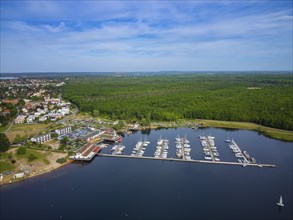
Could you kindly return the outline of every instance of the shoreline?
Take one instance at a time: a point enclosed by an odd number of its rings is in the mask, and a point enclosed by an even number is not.
[[[274,128],[264,126],[249,122],[224,121],[215,120],[197,119],[192,121],[190,120],[185,120],[186,123],[191,123],[195,122],[196,123],[201,124],[204,126],[201,128],[208,128],[210,127],[227,129],[236,130],[248,130],[258,132],[261,134],[265,135],[266,137],[287,142],[293,142],[293,131]],[[159,129],[162,128],[170,128],[187,127],[186,125],[182,124],[183,125],[169,126],[159,126],[154,125],[143,127],[137,130]],[[120,130],[124,132],[126,130]]]
[[[66,162],[55,168],[52,168],[40,171],[40,172],[33,171],[35,172],[33,172],[29,175],[22,178],[16,179],[12,180],[14,181],[8,182],[0,182],[0,188],[4,186],[12,184],[21,182],[44,174],[49,173],[52,171],[54,171],[60,168],[73,162],[74,161],[70,160]]]
[[[293,142],[293,132],[291,131],[284,130],[267,127],[255,124],[256,123],[242,122],[223,121],[213,120],[207,120],[204,119],[200,120],[193,120],[195,121],[184,120],[185,123],[190,123],[195,122],[203,125],[203,128],[212,127],[216,128],[237,129],[249,130],[253,131],[258,132],[270,138],[288,142]],[[58,169],[64,166],[73,162],[74,161],[70,160],[66,162],[55,168],[51,167],[50,169],[42,170],[38,172],[36,171],[22,178],[16,179],[10,182],[0,182],[0,188],[5,185],[16,183],[47,173]],[[157,125],[153,125],[145,127],[140,127],[138,130],[140,131],[152,129],[176,128],[183,127],[189,127],[185,124],[173,126],[169,125],[169,127],[166,122],[162,122],[162,124],[167,126]],[[127,129],[118,130],[124,133]],[[274,132],[278,134],[280,136],[274,136]],[[285,133],[290,135],[284,138]]]

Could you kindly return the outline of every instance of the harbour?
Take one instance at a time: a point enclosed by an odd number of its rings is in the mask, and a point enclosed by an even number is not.
[[[57,170],[23,182],[5,186],[1,188],[1,200],[5,210],[0,212],[3,218],[25,219],[45,214],[49,219],[69,219],[80,217],[93,220],[98,212],[101,219],[155,219],[162,218],[187,219],[191,217],[202,219],[217,219],[220,212],[223,219],[292,219],[292,166],[292,143],[283,142],[271,139],[251,131],[238,130],[230,131],[231,137],[242,151],[247,151],[251,157],[255,157],[258,164],[273,164],[277,166],[273,169],[264,165],[262,169],[256,164],[248,164],[244,167],[237,159],[227,143],[227,130],[214,128],[203,129],[180,128],[176,129],[163,129],[146,132],[138,131],[129,135],[125,135],[123,142],[110,144],[101,147],[102,151],[90,161],[69,164]],[[219,154],[220,161],[205,160],[203,150],[199,137],[203,132],[214,137],[215,145]],[[178,135],[189,140],[191,160],[176,158],[176,139]],[[160,137],[169,140],[167,158],[154,157]],[[139,140],[150,142],[144,151],[143,156],[131,156],[132,152]],[[115,146],[125,146],[121,153],[115,156]],[[280,201],[280,194],[285,205],[281,211],[276,203]],[[85,209],[96,210],[96,212],[84,212]],[[33,213],[29,208],[30,205],[36,208]],[[29,196],[31,204],[27,205],[26,201]],[[68,204],[69,209],[64,209],[64,204]],[[217,187],[211,187],[211,183],[216,184]],[[23,210],[19,213],[12,210]],[[148,210],[157,210],[154,213]],[[224,211],[229,207],[229,212]]]
[[[241,150],[237,144],[234,139],[228,140],[230,139],[225,140],[229,147],[233,152],[237,158],[237,162],[229,161],[221,161],[219,158],[219,153],[217,148],[215,144],[215,137],[208,135],[209,136],[199,135],[198,137],[202,147],[204,155],[204,160],[196,159],[191,158],[190,154],[192,150],[191,144],[186,135],[181,138],[178,134],[176,138],[175,136],[176,150],[175,157],[168,157],[169,144],[169,140],[165,139],[160,136],[156,143],[156,149],[153,156],[144,156],[146,148],[152,143],[145,138],[143,142],[140,137],[130,155],[122,154],[122,153],[127,146],[122,145],[117,143],[111,147],[111,154],[102,153],[103,149],[107,148],[109,144],[101,144],[100,138],[98,142],[91,142],[86,145],[74,155],[69,157],[74,161],[91,161],[95,156],[127,158],[131,158],[153,160],[173,161],[184,162],[210,164],[233,165],[246,167],[247,166],[255,167],[274,168],[277,166],[273,164],[256,163],[256,160],[247,153],[247,151]]]

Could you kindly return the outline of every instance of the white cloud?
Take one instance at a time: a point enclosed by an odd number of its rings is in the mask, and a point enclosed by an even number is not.
[[[20,62],[19,68],[32,68],[42,64],[47,67],[44,62],[50,63],[60,71],[64,71],[75,66],[79,72],[85,67],[84,71],[106,71],[106,63],[110,64],[109,69],[116,70],[122,69],[143,70],[143,66],[161,69],[175,69],[190,70],[195,67],[205,68],[211,68],[210,63],[213,63],[214,67],[220,68],[221,64],[228,60],[234,61],[233,65],[237,64],[241,67],[240,57],[245,63],[255,58],[259,59],[255,66],[263,67],[269,58],[279,60],[281,68],[286,63],[285,67],[290,69],[292,54],[292,12],[286,9],[272,10],[238,14],[229,8],[229,4],[223,9],[216,10],[215,15],[211,16],[211,11],[204,8],[205,2],[188,2],[182,6],[172,2],[131,2],[126,4],[122,1],[113,4],[91,1],[82,3],[83,10],[76,10],[80,4],[73,2],[49,2],[30,2],[24,5],[24,10],[14,16],[7,16],[8,7],[1,22],[1,64],[3,69],[15,68],[14,61]],[[34,21],[22,19],[31,16]],[[232,3],[233,8],[238,6]],[[228,10],[233,11],[227,15]],[[74,62],[72,66],[68,64]]]

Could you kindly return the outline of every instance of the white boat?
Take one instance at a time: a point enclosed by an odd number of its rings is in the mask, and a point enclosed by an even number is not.
[[[180,149],[181,147],[182,149],[182,145],[180,144],[176,144],[176,148]]]
[[[282,196],[280,196],[280,199],[278,203],[277,204],[278,206],[283,207],[284,207],[283,200],[282,201]]]
[[[207,136],[208,139],[212,139],[212,141],[215,137],[208,135],[210,136]]]
[[[210,157],[203,157],[207,160],[212,160],[212,158]]]
[[[112,147],[111,151],[117,150],[115,149],[119,146],[116,145]]]
[[[242,158],[243,157],[241,153],[237,153],[236,152],[235,157]]]
[[[163,139],[161,137],[161,135],[157,142],[157,145],[162,145],[163,143]]]
[[[178,136],[174,139],[178,142],[181,142],[181,139],[179,135],[176,135]]]
[[[145,147],[149,145],[150,143],[150,142],[146,140],[146,137],[143,143],[144,148]]]
[[[138,141],[136,145],[135,144],[135,149],[140,149],[138,148],[142,147],[143,143],[142,141]]]
[[[229,133],[228,131],[227,139],[224,141],[227,143],[231,143],[231,140],[229,138]]]
[[[183,140],[184,144],[186,144],[190,143],[189,139],[188,141],[185,134],[184,141]]]
[[[207,138],[205,136],[201,135],[199,135],[200,140],[205,140]]]

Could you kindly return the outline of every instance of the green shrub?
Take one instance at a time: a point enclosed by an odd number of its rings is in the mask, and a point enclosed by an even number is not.
[[[29,163],[30,162],[34,160],[38,158],[37,157],[35,154],[29,154],[28,159]]]
[[[64,158],[60,158],[55,161],[61,164],[66,162],[67,160]]]

